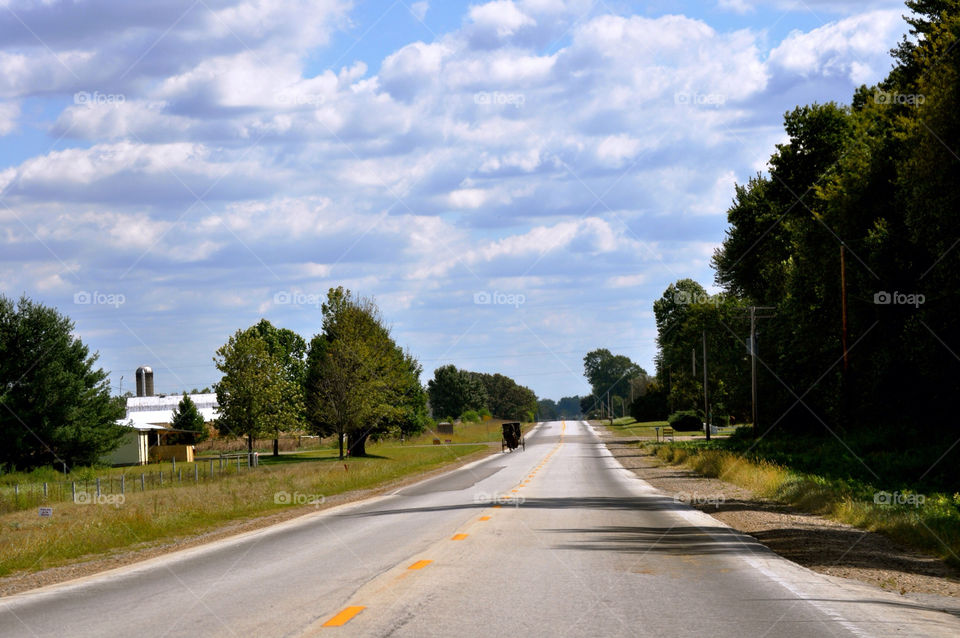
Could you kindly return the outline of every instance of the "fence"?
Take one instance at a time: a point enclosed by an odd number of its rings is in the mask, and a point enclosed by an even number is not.
[[[122,501],[119,497],[135,492],[167,488],[210,481],[236,474],[244,469],[256,469],[259,465],[257,455],[240,454],[222,455],[215,459],[201,459],[191,463],[171,463],[171,469],[141,472],[136,467],[118,476],[96,477],[82,480],[19,484],[0,486],[0,513],[29,509],[59,502],[118,504]]]
[[[245,439],[236,437],[224,438],[215,437],[206,440],[195,445],[195,454],[233,452],[246,452],[248,444]],[[291,436],[287,435],[279,437],[279,451],[292,451],[306,447],[317,447],[325,443],[320,437],[308,435]],[[255,443],[255,449],[267,450],[272,449],[272,439],[257,439]]]

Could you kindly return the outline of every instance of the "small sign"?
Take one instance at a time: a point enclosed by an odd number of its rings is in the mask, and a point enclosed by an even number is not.
[[[38,512],[39,517],[52,517],[53,513],[53,507],[39,507]]]

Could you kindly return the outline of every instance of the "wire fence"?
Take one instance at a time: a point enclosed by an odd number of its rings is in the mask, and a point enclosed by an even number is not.
[[[173,461],[169,470],[137,471],[141,468],[133,468],[117,476],[96,477],[78,480],[25,483],[0,486],[0,513],[24,510],[60,502],[112,504],[121,504],[127,494],[208,482],[235,475],[242,471],[256,469],[260,466],[258,454],[225,454],[213,459],[202,459],[189,463]]]

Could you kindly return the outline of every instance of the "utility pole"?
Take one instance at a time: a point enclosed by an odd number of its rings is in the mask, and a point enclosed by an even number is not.
[[[702,332],[703,352],[704,405],[704,410],[706,422],[706,440],[709,441],[711,437],[710,428],[709,408],[708,399],[707,357],[706,334],[705,328]]]
[[[691,348],[692,362],[692,373],[695,378],[696,372],[696,353],[695,348]]]

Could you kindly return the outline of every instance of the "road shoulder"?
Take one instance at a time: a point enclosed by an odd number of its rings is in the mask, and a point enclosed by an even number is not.
[[[937,602],[954,613],[960,608],[960,572],[937,559],[900,547],[884,536],[818,516],[796,511],[787,506],[756,496],[751,491],[718,479],[703,477],[682,466],[665,465],[653,455],[639,448],[634,441],[622,439],[596,428],[606,446],[622,465],[655,488],[754,538],[784,558],[824,575],[854,580],[879,587],[929,604]]]

